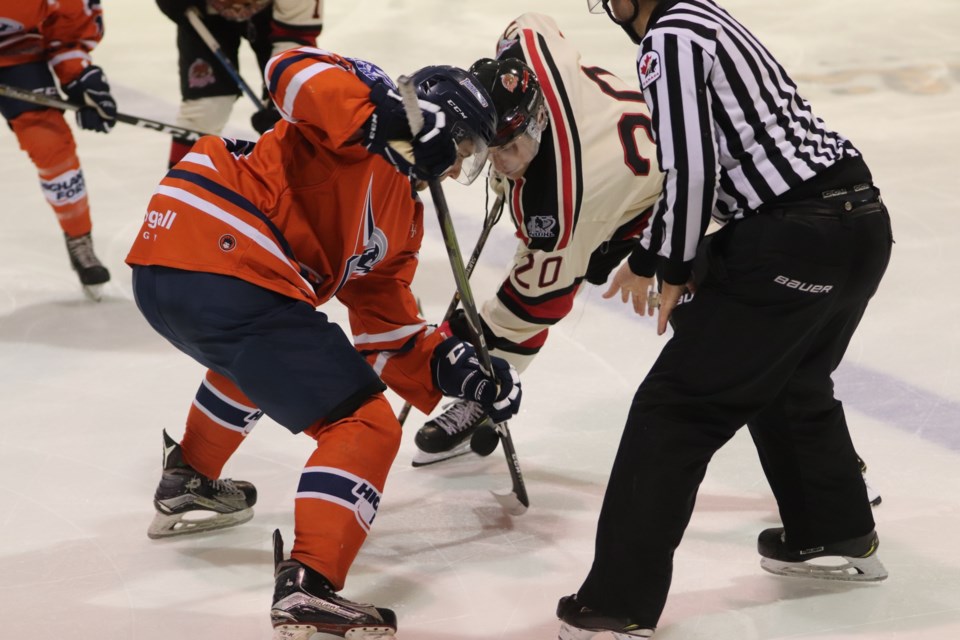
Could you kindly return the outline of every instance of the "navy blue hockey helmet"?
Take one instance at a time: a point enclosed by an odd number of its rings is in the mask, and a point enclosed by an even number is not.
[[[459,144],[467,139],[473,143],[472,153],[466,157],[461,156],[462,166],[457,181],[466,184],[472,183],[480,173],[486,163],[489,145],[495,134],[497,125],[497,115],[492,98],[473,75],[462,69],[446,65],[424,67],[410,76],[420,99],[426,99],[442,108],[448,120],[451,133],[463,153],[465,147]]]

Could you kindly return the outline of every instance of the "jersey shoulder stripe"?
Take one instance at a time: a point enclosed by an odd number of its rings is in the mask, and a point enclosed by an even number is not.
[[[559,219],[560,226],[556,249],[564,249],[569,243],[577,222],[582,202],[582,182],[583,170],[579,136],[572,106],[561,71],[549,48],[546,37],[530,29],[522,29],[519,33],[527,59],[539,79],[550,116],[555,150],[558,181]]]

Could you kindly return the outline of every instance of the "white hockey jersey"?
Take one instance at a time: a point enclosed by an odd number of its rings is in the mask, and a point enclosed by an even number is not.
[[[580,53],[561,33],[553,18],[529,12],[511,22],[500,40],[497,58],[520,58],[534,70],[542,86],[550,122],[543,134],[539,151],[521,179],[497,181],[504,191],[521,241],[511,267],[495,298],[484,303],[481,312],[489,342],[495,353],[523,370],[546,341],[549,327],[567,315],[582,281],[602,282],[635,245],[662,187],[662,174],[658,171],[650,115],[642,94],[606,70],[583,63]]]

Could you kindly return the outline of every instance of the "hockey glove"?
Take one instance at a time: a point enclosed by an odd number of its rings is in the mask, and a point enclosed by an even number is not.
[[[469,343],[465,342],[454,336],[446,339],[436,347],[431,362],[432,373],[437,387],[444,395],[477,402],[483,406],[492,420],[498,423],[507,420],[517,413],[519,409],[522,393],[519,377],[514,367],[502,358],[491,357],[495,379],[488,377],[480,366],[475,348]]]
[[[375,111],[363,126],[364,138],[363,144],[370,151],[384,157],[403,173],[415,179],[427,181],[439,177],[456,162],[457,147],[447,127],[445,114],[439,106],[425,100],[418,100],[425,123],[420,133],[414,137],[411,132],[401,97],[385,83],[376,83],[371,90],[369,99],[375,106]],[[412,139],[413,157],[402,153],[400,149],[390,145],[390,141],[408,141]]]
[[[116,121],[117,108],[105,75],[100,67],[94,66],[88,66],[77,78],[66,84],[63,88],[70,101],[81,106],[76,115],[77,123],[81,128],[105,133],[110,131]]]
[[[261,135],[273,128],[277,122],[281,119],[281,115],[272,103],[251,115],[251,126]]]

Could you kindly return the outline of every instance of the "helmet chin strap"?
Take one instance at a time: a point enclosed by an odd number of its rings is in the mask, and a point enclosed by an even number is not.
[[[640,9],[638,0],[631,0],[633,11],[630,17],[622,21],[617,19],[614,15],[611,9],[609,0],[603,0],[603,7],[611,20],[622,28],[633,42],[638,45],[642,42],[642,35],[637,33],[633,26],[633,22],[638,17]]]

